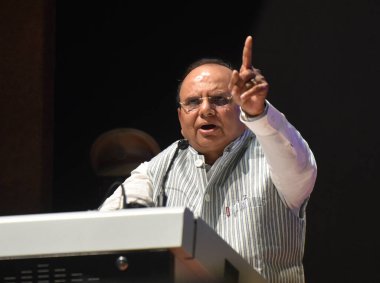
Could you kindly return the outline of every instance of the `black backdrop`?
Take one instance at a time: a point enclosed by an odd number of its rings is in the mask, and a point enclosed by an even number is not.
[[[96,209],[101,198],[97,189],[98,181],[91,168],[89,157],[90,148],[95,139],[104,132],[119,127],[138,128],[152,135],[163,149],[180,136],[175,101],[177,82],[183,69],[194,59],[207,56],[221,56],[236,64],[240,63],[242,46],[246,35],[254,35],[254,65],[262,70],[270,84],[269,100],[300,130],[315,154],[319,170],[317,183],[309,204],[305,262],[307,282],[380,282],[380,276],[377,271],[380,238],[377,232],[377,202],[379,186],[377,180],[379,156],[379,138],[376,132],[379,71],[379,38],[378,34],[380,5],[375,0],[359,1],[335,1],[319,0],[305,1],[257,0],[246,3],[233,3],[209,7],[202,3],[166,4],[136,3],[132,5],[127,1],[57,1],[55,131],[54,195],[53,205],[54,211],[66,211]]]

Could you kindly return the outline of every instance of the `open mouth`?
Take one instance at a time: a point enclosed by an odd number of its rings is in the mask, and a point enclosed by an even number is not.
[[[212,124],[209,124],[201,126],[201,129],[204,130],[211,130],[217,127],[215,126],[217,125]]]

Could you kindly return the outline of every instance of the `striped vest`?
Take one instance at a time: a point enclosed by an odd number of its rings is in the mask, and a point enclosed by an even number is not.
[[[262,149],[255,136],[250,130],[246,130],[241,137],[226,147],[223,154],[214,166],[207,172],[204,165],[204,157],[196,152],[192,147],[179,151],[167,178],[165,186],[165,191],[168,197],[167,206],[185,206],[192,210],[195,216],[202,218],[209,225],[262,275],[270,282],[304,282],[304,272],[302,262],[304,251],[305,229],[306,221],[303,207],[303,217],[299,218],[284,204],[271,180],[269,168]],[[163,178],[177,146],[177,142],[171,145],[149,162],[148,174],[153,183],[155,203],[162,186]]]

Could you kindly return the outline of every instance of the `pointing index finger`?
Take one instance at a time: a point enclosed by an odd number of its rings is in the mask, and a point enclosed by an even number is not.
[[[247,69],[251,69],[252,67],[252,50],[253,40],[252,36],[248,36],[245,41],[242,57],[242,67]]]

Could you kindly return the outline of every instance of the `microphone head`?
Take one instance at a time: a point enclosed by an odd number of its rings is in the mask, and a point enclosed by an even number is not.
[[[182,150],[186,149],[189,145],[189,144],[188,140],[184,139],[180,140],[179,140],[178,144],[178,148]]]

